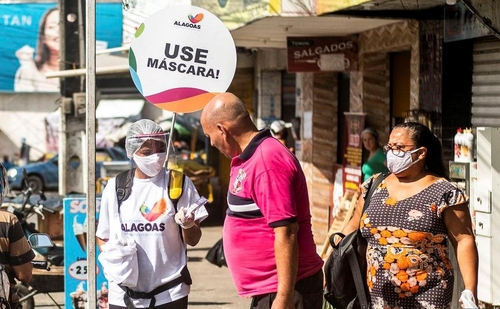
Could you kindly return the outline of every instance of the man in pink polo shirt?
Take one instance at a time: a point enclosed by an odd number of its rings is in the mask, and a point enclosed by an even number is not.
[[[228,193],[228,208],[223,229],[224,250],[229,269],[240,296],[253,298],[251,308],[267,309],[272,308],[294,309],[299,308],[318,309],[322,308],[323,281],[322,260],[317,254],[311,228],[311,219],[308,194],[305,177],[297,159],[286,147],[273,137],[268,129],[258,131],[243,103],[232,93],[224,93],[216,96],[205,107],[201,116],[201,124],[212,145],[232,160]]]

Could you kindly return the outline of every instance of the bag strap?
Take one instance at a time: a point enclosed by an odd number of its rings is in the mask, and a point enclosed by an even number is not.
[[[125,291],[124,299],[127,309],[135,309],[131,300],[131,298],[138,299],[151,299],[149,309],[154,308],[156,303],[155,295],[159,294],[172,288],[182,283],[184,283],[188,285],[192,285],[192,281],[187,265],[181,270],[180,276],[159,286],[150,292],[140,292],[134,291],[127,287],[119,285],[120,288]]]
[[[359,302],[360,309],[367,309],[369,304],[366,294],[365,285],[362,278],[366,278],[366,274],[362,274],[360,268],[356,254],[351,250],[347,256],[350,267],[353,274],[353,278],[355,285]]]
[[[366,274],[362,274],[359,266],[359,262],[357,257],[352,250],[348,255],[348,259],[354,279],[355,286],[358,293],[357,294],[359,302],[360,309],[367,309],[369,303],[365,291],[365,285],[362,279],[366,277]],[[367,208],[370,202],[370,200],[374,192],[378,187],[381,182],[388,176],[388,173],[380,173],[377,177],[372,179],[368,192],[365,197],[364,202],[363,209],[361,214],[363,214]],[[358,237],[362,237],[360,234],[360,230],[358,229]]]
[[[118,212],[123,201],[127,200],[131,194],[132,189],[135,170],[135,168],[130,169],[130,170],[119,173],[116,177],[115,188],[118,204]]]
[[[180,171],[176,170],[169,170],[169,176],[170,174],[168,185],[169,190],[168,192],[168,196],[172,203],[176,214],[178,210],[177,208],[178,202],[183,193],[184,182],[185,174]],[[184,240],[181,226],[179,224],[179,232],[181,240],[184,242]]]
[[[170,170],[169,173],[170,175],[168,185],[169,190],[168,193],[169,198],[172,202],[176,213],[177,213],[177,205],[179,200],[183,193],[184,181],[186,176],[183,172],[176,170]]]
[[[368,192],[365,197],[364,202],[363,209],[361,213],[361,215],[362,215],[368,206],[372,195],[381,182],[390,174],[388,173],[380,173],[378,177],[372,179]],[[339,244],[335,244],[335,237],[338,236],[343,239],[346,235],[344,233],[340,232],[336,232],[331,235],[330,235],[329,239],[330,245],[334,248],[338,248]]]
[[[369,190],[365,197],[363,209],[361,214],[363,214],[365,210],[366,210],[368,206],[372,195],[379,185],[389,174],[390,173],[380,173],[376,178],[372,178],[372,179]]]

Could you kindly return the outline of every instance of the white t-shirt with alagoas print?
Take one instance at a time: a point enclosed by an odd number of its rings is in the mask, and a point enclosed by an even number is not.
[[[131,195],[127,200],[122,202],[120,209],[120,215],[123,231],[127,234],[132,236],[137,244],[139,267],[139,284],[133,291],[150,292],[157,287],[178,277],[181,271],[187,262],[186,251],[186,244],[181,240],[179,226],[175,222],[174,217],[176,213],[172,203],[168,198],[168,191],[167,187],[169,176],[168,172],[160,172],[158,176],[148,179],[142,179],[134,178]],[[98,225],[96,236],[102,239],[109,239],[111,222],[109,218],[114,218],[113,209],[113,203],[117,203],[115,187],[115,178],[111,178],[103,191]],[[156,305],[168,303],[184,297],[189,293],[190,287],[184,283],[155,296]],[[178,202],[177,209],[187,207],[196,201],[199,196],[193,183],[189,178],[185,177],[182,195]],[[117,284],[109,282],[109,304],[124,306],[124,292]],[[203,221],[208,215],[206,208],[202,205],[195,213],[195,220]],[[150,299],[133,299],[134,307],[139,308],[149,307]]]

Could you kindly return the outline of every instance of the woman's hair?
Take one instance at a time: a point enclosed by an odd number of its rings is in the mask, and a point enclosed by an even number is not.
[[[425,160],[425,166],[428,171],[437,175],[444,178],[448,179],[448,172],[444,165],[442,154],[442,148],[441,143],[437,137],[432,133],[428,127],[419,123],[413,122],[405,122],[395,126],[394,129],[401,128],[409,131],[411,138],[416,148],[423,147],[427,147],[427,154]]]
[[[376,130],[370,127],[368,127],[364,129],[361,133],[361,139],[365,133],[369,133],[370,134],[374,137],[375,141],[378,141],[378,138],[379,136]]]
[[[50,56],[50,51],[48,47],[45,43],[45,28],[47,21],[48,15],[58,9],[57,6],[46,11],[42,17],[39,28],[38,34],[38,38],[36,51],[35,62],[37,69],[39,69],[49,60]]]

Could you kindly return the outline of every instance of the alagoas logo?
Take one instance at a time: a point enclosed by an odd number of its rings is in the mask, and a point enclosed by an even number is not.
[[[203,13],[199,13],[195,16],[194,16],[191,14],[188,15],[189,20],[193,23],[195,24],[199,22],[203,19],[204,16]]]
[[[188,18],[190,22],[184,22],[176,21],[175,20],[174,25],[179,26],[190,28],[199,29],[201,29],[201,25],[197,24],[204,19],[204,15],[203,13],[199,13],[194,16],[191,14],[188,15]]]
[[[148,209],[150,208],[146,206],[148,205],[142,204],[140,207],[140,211],[143,217],[147,220],[151,222],[153,222],[165,212],[167,208],[167,204],[166,199],[162,198],[154,204],[152,209]]]

